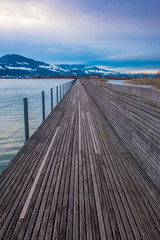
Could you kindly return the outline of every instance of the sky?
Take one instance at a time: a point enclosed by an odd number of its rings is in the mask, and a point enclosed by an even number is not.
[[[113,69],[122,72],[157,72],[160,68],[160,0],[15,0],[0,0],[0,56],[7,54],[19,54],[31,58],[53,64],[81,64],[101,66],[107,69]]]

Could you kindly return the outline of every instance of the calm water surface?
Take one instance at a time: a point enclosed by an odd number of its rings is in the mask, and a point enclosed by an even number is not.
[[[141,85],[135,84],[137,85],[126,83],[125,84],[125,80],[120,80],[116,79],[116,80],[113,79],[111,80],[106,81],[109,83],[121,85],[133,86],[137,87],[141,87],[145,88],[143,87],[148,88],[153,88],[153,86],[147,85]]]
[[[53,88],[53,101],[54,107],[56,104],[56,87],[71,80],[67,79],[0,79],[0,172],[5,168],[18,151],[24,144],[24,121],[23,102],[23,98],[28,97],[29,118],[30,132],[30,137],[42,122],[42,113],[41,92],[45,90],[45,98],[46,116],[50,113],[51,109],[50,89]]]

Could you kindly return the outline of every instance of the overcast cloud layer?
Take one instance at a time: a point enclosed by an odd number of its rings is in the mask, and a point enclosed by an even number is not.
[[[123,71],[149,69],[157,71],[160,67],[160,0],[114,0],[110,1],[106,0],[41,0],[0,0],[0,56],[9,53],[14,53],[55,64],[60,63],[82,63],[92,65],[104,65],[112,68],[123,69]]]

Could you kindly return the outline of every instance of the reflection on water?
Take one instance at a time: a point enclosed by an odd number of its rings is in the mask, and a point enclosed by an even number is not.
[[[42,112],[41,95],[41,91],[45,91],[45,98],[46,116],[50,113],[51,109],[50,94],[50,88],[53,88],[53,105],[56,106],[56,89],[55,87],[66,82],[71,81],[67,79],[18,79],[0,79],[0,172],[5,168],[18,151],[24,144],[24,133],[23,102],[23,98],[28,97],[29,118],[30,132],[30,137],[33,133],[42,122]]]

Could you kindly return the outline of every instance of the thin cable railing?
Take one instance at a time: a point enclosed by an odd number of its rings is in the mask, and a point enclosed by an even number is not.
[[[10,161],[16,154],[20,149],[29,139],[42,123],[46,118],[54,109],[55,107],[61,100],[73,85],[75,83],[75,79],[71,81],[44,91],[38,94],[27,94],[27,106],[24,106],[24,99],[19,99],[16,101],[10,101],[6,104],[2,102],[0,110],[1,121],[4,125],[0,124],[0,172],[2,164],[3,166],[2,170],[6,165],[7,166]],[[5,110],[5,114],[2,114],[4,110]],[[44,94],[44,97],[41,96]]]
[[[4,109],[9,108],[16,104],[21,102],[20,98],[19,100],[13,102],[9,104],[3,106],[2,104],[1,109]]]

